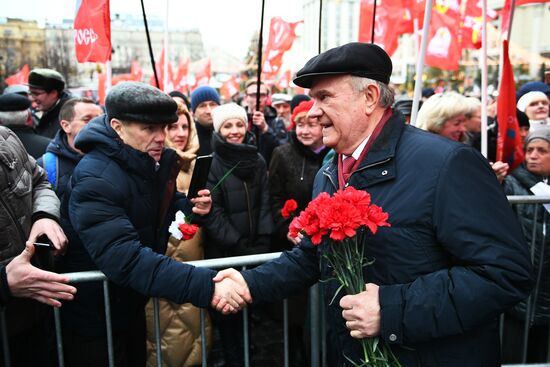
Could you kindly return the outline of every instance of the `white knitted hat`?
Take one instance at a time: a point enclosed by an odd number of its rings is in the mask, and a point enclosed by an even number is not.
[[[548,98],[545,93],[538,91],[532,91],[525,94],[518,100],[517,105],[517,109],[525,113],[526,108],[529,104],[535,100],[539,100],[548,99]]]
[[[238,119],[242,120],[245,124],[245,125],[248,130],[248,120],[246,110],[242,107],[234,103],[229,103],[217,107],[212,110],[212,114],[214,129],[218,133],[221,127],[224,122],[230,119]]]

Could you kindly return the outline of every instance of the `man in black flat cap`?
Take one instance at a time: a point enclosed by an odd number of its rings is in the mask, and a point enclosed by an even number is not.
[[[28,85],[33,107],[37,112],[38,119],[36,128],[39,134],[52,139],[60,128],[59,121],[59,111],[66,100],[70,98],[70,95],[64,91],[65,85],[65,79],[60,73],[52,69],[39,68],[31,71],[29,75]]]
[[[5,94],[0,96],[0,125],[7,127],[14,132],[21,141],[27,151],[33,158],[37,159],[45,153],[47,147],[51,140],[43,136],[37,134],[33,128],[32,123],[30,107],[31,103],[28,98],[16,93]]]
[[[373,202],[389,214],[390,227],[380,227],[375,234],[364,232],[363,250],[366,257],[373,262],[362,271],[366,290],[356,295],[343,295],[323,255],[331,244],[326,241],[315,247],[305,235],[297,248],[282,254],[280,258],[242,273],[255,302],[266,302],[281,299],[321,279],[324,290],[327,325],[328,366],[365,365],[360,344],[353,339],[376,337],[393,351],[400,364],[390,361],[390,366],[500,366],[498,315],[526,297],[531,287],[531,262],[519,224],[487,161],[473,148],[422,131],[405,123],[402,114],[392,112],[394,96],[388,84],[392,70],[391,60],[384,50],[373,44],[351,43],[327,51],[311,59],[298,73],[294,83],[309,90],[314,103],[309,113],[323,126],[323,142],[337,152],[334,159],[321,168],[314,182],[313,198],[325,191],[331,195],[349,185],[369,193]],[[215,280],[231,278],[244,284],[236,270],[224,270]],[[221,310],[224,304],[223,300],[215,305]]]
[[[100,269],[109,279],[115,358],[116,366],[145,366],[145,318],[144,307],[149,296],[166,298],[177,303],[190,302],[199,307],[207,307],[214,292],[219,293],[221,288],[213,283],[214,271],[181,263],[163,255],[168,241],[168,228],[179,209],[188,217],[194,212],[193,222],[199,223],[212,207],[209,190],[199,190],[199,197],[190,200],[176,190],[176,179],[183,162],[174,150],[164,149],[165,126],[178,120],[176,102],[169,96],[156,88],[140,83],[131,82],[119,84],[112,89],[106,99],[106,114],[93,119],[79,133],[74,142],[75,147],[85,154],[76,167],[65,193],[61,212],[62,225],[68,236],[70,244],[66,255],[59,264],[60,273]],[[67,366],[102,366],[107,364],[106,320],[101,282],[79,284],[75,303],[64,309],[62,316],[64,349]]]

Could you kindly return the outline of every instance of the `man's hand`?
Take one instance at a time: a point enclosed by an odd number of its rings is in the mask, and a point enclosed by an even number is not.
[[[253,125],[257,126],[259,130],[262,134],[267,132],[269,127],[266,122],[264,115],[261,111],[254,111],[254,112],[252,116],[252,121]]]
[[[203,190],[198,191],[198,197],[191,199],[191,202],[195,205],[192,209],[193,213],[203,216],[208,214],[211,210],[212,202],[210,191],[206,189],[201,189]]]
[[[59,224],[55,220],[47,218],[43,218],[36,221],[32,226],[28,240],[28,242],[34,243],[40,235],[46,235],[53,245],[55,249],[55,255],[59,255],[64,253],[68,244],[68,240]]]
[[[40,302],[56,307],[60,307],[62,303],[58,300],[72,300],[76,292],[76,288],[65,283],[69,283],[69,278],[52,272],[48,272],[37,268],[31,265],[30,261],[35,251],[34,246],[31,242],[27,242],[26,247],[23,252],[12,260],[6,267],[7,280],[11,292],[14,297],[21,297],[34,299]]]
[[[342,315],[346,322],[346,326],[350,331],[350,335],[355,338],[362,339],[362,338],[376,336],[380,334],[380,321],[379,286],[371,283],[367,283],[365,291],[355,295],[347,295],[340,300],[340,305],[343,310]]]
[[[215,288],[211,304],[216,310],[225,314],[238,312],[248,303],[252,303],[252,298],[248,286],[241,273],[232,268],[231,268],[220,271],[213,279],[215,282]]]
[[[509,169],[509,165],[506,163],[499,161],[495,161],[497,162],[491,163],[491,166],[494,172],[497,177],[497,179],[501,184],[507,174]]]
[[[302,233],[298,233],[298,235],[299,236],[295,237],[290,236],[290,233],[287,233],[287,238],[291,243],[292,241],[293,245],[298,246],[302,240],[303,239],[303,235]]]

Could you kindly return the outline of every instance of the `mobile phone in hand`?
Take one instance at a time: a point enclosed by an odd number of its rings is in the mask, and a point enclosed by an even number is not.
[[[190,199],[194,198],[198,196],[198,192],[206,187],[208,177],[212,160],[213,159],[212,155],[206,155],[204,156],[197,156],[196,160],[187,196]]]

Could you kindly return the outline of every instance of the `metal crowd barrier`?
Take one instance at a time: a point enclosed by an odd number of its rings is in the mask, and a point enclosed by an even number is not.
[[[309,291],[311,346],[311,367],[326,367],[326,343],[324,330],[325,324],[319,285],[315,284]],[[114,367],[114,355],[108,282],[106,277],[101,271],[87,271],[85,272],[66,273],[72,283],[76,284],[82,282],[99,281],[103,282],[107,337],[108,358],[109,366]],[[248,266],[258,265],[281,256],[281,252],[265,254],[193,261],[187,263],[198,267],[205,267],[214,269],[227,268],[231,267],[244,269]],[[530,296],[527,301],[527,314],[525,320],[524,333],[522,337],[523,343],[522,364],[508,365],[508,367],[521,366],[550,366],[550,343],[548,347],[548,357],[547,364],[525,364],[527,353],[529,322],[532,310]],[[159,306],[158,299],[154,299],[154,322],[155,328],[157,367],[162,365]],[[61,331],[60,308],[54,308],[54,314],[58,359],[59,367],[64,367],[63,346]],[[509,204],[543,204],[550,203],[550,196],[508,196]],[[288,313],[288,303],[285,298],[283,305],[284,341],[284,363],[285,367],[289,366]],[[9,367],[10,363],[4,309],[0,313],[0,331],[2,335],[2,346],[4,353],[4,366]],[[248,324],[249,320],[247,307],[243,311],[244,347],[245,367],[250,367]],[[202,358],[202,366],[207,367],[207,360],[205,332],[205,310],[201,309],[200,315]],[[535,249],[535,235],[531,244],[531,257],[533,261]],[[504,315],[501,315],[501,338],[504,321]],[[536,222],[539,210],[535,210],[534,224]],[[541,243],[544,245],[545,233]]]

